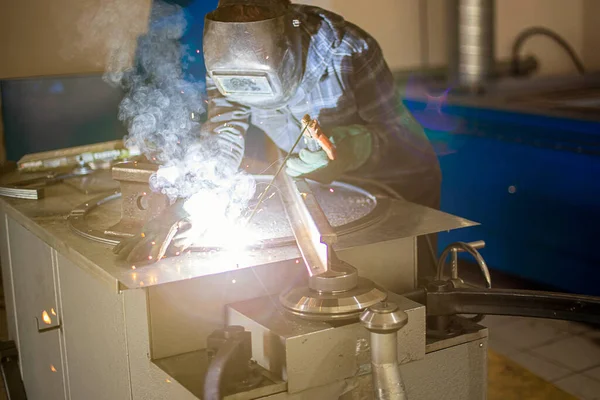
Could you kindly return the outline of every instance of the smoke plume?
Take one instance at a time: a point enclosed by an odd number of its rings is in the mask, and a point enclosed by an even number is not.
[[[179,42],[186,29],[186,19],[182,9],[175,5],[154,1],[147,33],[138,39],[134,67],[123,72],[120,68],[122,58],[116,50],[112,52],[104,79],[112,85],[120,85],[126,93],[119,107],[119,119],[126,124],[128,131],[125,141],[127,147],[137,147],[151,160],[160,165],[158,172],[151,177],[150,184],[152,190],[162,192],[173,201],[179,198],[188,199],[185,208],[191,217],[195,232],[200,236],[216,228],[220,230],[238,220],[254,193],[255,187],[253,178],[244,172],[224,173],[218,162],[211,139],[211,134],[202,130],[201,120],[206,111],[206,101],[203,83],[189,79],[184,76],[185,63],[193,60],[193,56],[202,57]]]

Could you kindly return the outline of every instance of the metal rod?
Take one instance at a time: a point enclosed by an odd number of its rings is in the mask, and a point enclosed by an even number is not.
[[[473,314],[506,315],[566,320],[596,324],[600,324],[600,297],[549,292],[508,289],[470,289],[460,288],[442,292],[427,292],[426,308],[428,316],[444,315]],[[418,292],[414,292],[414,298],[418,298]]]
[[[302,138],[305,132],[309,125],[305,125],[292,147],[284,159],[270,182],[260,196],[256,205],[252,211],[246,222],[248,225],[256,214],[260,206],[264,200],[266,195],[271,187],[272,187],[278,176],[281,172],[285,166],[287,161],[291,156],[294,150]]]

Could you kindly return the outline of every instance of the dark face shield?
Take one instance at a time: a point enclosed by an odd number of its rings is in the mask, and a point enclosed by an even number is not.
[[[298,24],[289,13],[266,19],[249,22],[224,22],[232,20],[230,13],[237,11],[232,7],[221,7],[206,16],[203,42],[205,62],[208,73],[221,93],[233,101],[246,105],[265,109],[283,107],[296,92],[301,81],[303,73],[302,46]]]

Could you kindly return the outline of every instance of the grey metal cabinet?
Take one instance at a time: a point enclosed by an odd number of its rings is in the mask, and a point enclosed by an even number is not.
[[[2,260],[3,273],[12,290],[13,298],[6,303],[13,311],[14,335],[19,347],[21,371],[29,400],[129,400],[131,395],[125,327],[123,295],[117,291],[116,280],[113,288],[67,259],[13,219],[2,214],[2,235],[5,243]]]
[[[56,287],[56,258],[53,250],[27,230],[8,217],[7,224],[8,248],[14,295],[15,319],[20,352],[20,364],[24,383],[29,399],[67,399],[66,374],[66,364],[63,356],[60,326],[61,314]]]
[[[60,292],[65,353],[68,367],[68,380],[71,399],[110,400],[127,400],[131,398],[124,315],[123,295],[117,292],[115,283],[115,290],[111,290],[106,283],[97,279],[88,272],[74,264],[59,253],[57,259]]]

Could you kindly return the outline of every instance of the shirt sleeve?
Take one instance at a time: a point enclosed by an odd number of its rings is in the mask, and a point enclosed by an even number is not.
[[[220,93],[212,79],[207,75],[206,82],[206,86],[208,98],[207,111],[207,119],[202,128],[202,133],[209,136],[210,142],[216,157],[221,158],[226,165],[237,170],[240,165],[244,155],[245,145],[245,135],[249,127],[250,113],[249,109],[239,104],[230,101]]]
[[[357,103],[359,116],[364,122],[372,136],[372,153],[366,164],[362,167],[360,171],[369,172],[375,169],[380,163],[393,141],[407,150],[421,152],[426,150],[427,139],[422,128],[400,101],[393,76],[383,56],[381,49],[375,39],[367,38],[362,49],[353,54],[352,61],[352,73],[349,79]]]

